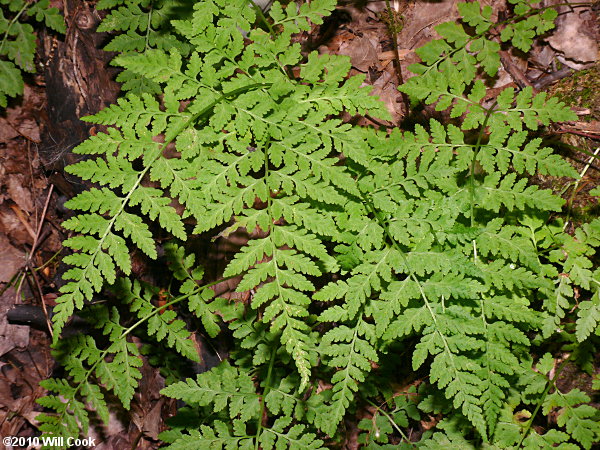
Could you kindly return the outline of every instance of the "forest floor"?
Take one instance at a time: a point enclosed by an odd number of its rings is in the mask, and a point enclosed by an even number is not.
[[[60,225],[68,213],[62,205],[78,189],[63,172],[64,161],[70,160],[68,152],[79,139],[68,143],[55,135],[56,121],[48,104],[46,89],[49,71],[40,69],[48,63],[41,54],[38,73],[26,79],[25,94],[0,113],[0,436],[38,436],[36,416],[42,409],[35,401],[46,393],[38,384],[58,370],[50,349],[51,340],[47,325],[47,310],[54,305],[60,283],[61,259],[65,254],[60,243],[68,236]],[[600,30],[597,4],[592,7],[572,9],[564,7],[557,21],[557,28],[536,43],[532,52],[527,55],[512,51],[501,51],[502,67],[495,88],[532,86],[537,90],[546,90],[558,96],[577,112],[579,121],[559,125],[549,132],[556,134],[558,147],[584,177],[575,186],[559,179],[539,178],[534,182],[564,195],[572,224],[599,213],[598,201],[587,194],[600,180],[600,160],[590,156],[600,154],[600,66],[597,61]],[[322,52],[349,55],[355,73],[365,73],[367,83],[374,86],[373,93],[382,99],[392,114],[392,125],[401,124],[407,107],[396,86],[411,75],[407,67],[418,60],[414,50],[435,37],[435,25],[458,17],[455,0],[411,2],[389,1],[393,12],[391,17],[384,1],[341,2],[335,14],[318,29],[297,38]],[[146,364],[147,373],[133,402],[130,417],[111,420],[110,426],[99,435],[97,449],[157,448],[157,434],[164,429],[161,411],[165,406],[158,392],[161,385],[160,375]],[[589,381],[574,367],[565,371],[561,383],[586,390]],[[506,8],[505,0],[487,0],[497,15]],[[65,39],[84,30],[73,30],[76,25],[72,10]],[[31,305],[29,309],[20,308],[9,324],[6,314],[23,305]],[[67,0],[54,0],[53,4],[63,11]],[[345,448],[358,447],[350,434]],[[397,35],[397,53],[392,40],[392,27]],[[95,1],[81,1],[92,12]]]

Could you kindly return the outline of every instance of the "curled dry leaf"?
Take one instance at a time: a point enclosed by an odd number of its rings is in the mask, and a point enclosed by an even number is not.
[[[598,46],[597,41],[592,34],[594,27],[590,27],[590,22],[593,22],[590,10],[578,10],[572,11],[559,17],[556,30],[547,40],[551,47],[560,53],[559,60],[573,69],[580,70],[589,64],[598,60]]]

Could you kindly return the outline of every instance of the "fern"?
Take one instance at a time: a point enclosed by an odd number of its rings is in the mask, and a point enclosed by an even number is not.
[[[72,381],[56,379],[43,380],[42,386],[54,393],[38,400],[41,405],[53,410],[55,414],[43,414],[38,417],[42,431],[58,436],[71,437],[78,435],[80,430],[87,430],[90,422],[90,413],[96,414],[104,423],[108,421],[108,406],[104,391],[111,391],[121,402],[124,408],[128,409],[142,375],[139,369],[142,365],[140,350],[137,345],[128,339],[134,331],[149,340],[153,340],[179,352],[189,361],[199,361],[199,356],[184,322],[177,318],[172,306],[187,299],[191,311],[202,311],[197,315],[206,322],[218,327],[219,319],[214,312],[212,318],[207,318],[212,304],[217,303],[225,318],[235,316],[236,307],[224,301],[213,300],[214,295],[209,284],[199,284],[203,271],[194,265],[194,256],[185,255],[181,247],[171,243],[169,250],[174,280],[182,280],[182,275],[193,281],[193,285],[182,283],[179,295],[175,297],[176,291],[167,295],[168,303],[156,307],[151,301],[160,294],[153,287],[121,278],[114,283],[113,289],[123,308],[127,306],[136,321],[127,326],[117,306],[94,305],[81,312],[81,316],[108,338],[109,345],[98,345],[103,341],[90,334],[62,338],[55,346],[54,356],[62,362]],[[141,324],[147,328],[147,334],[139,330]],[[203,309],[198,302],[202,302],[206,305]],[[86,236],[79,236],[83,241]],[[76,242],[76,237],[70,240]]]
[[[410,67],[417,75],[400,88],[415,102],[422,101],[450,114],[454,125],[432,120],[408,130],[383,130],[349,125],[340,119],[342,113],[390,118],[382,104],[370,94],[362,76],[347,77],[351,65],[346,57],[302,53],[292,35],[320,23],[336,4],[331,0],[272,6],[266,18],[245,1],[208,0],[191,6],[177,1],[104,0],[97,7],[111,9],[100,29],[121,32],[111,42],[127,95],[88,120],[109,127],[74,150],[88,158],[70,167],[69,172],[98,185],[69,201],[68,206],[80,212],[63,225],[76,233],[64,243],[75,252],[64,260],[71,265],[54,316],[55,343],[72,381],[54,380],[45,386],[56,393],[40,401],[59,415],[42,415],[45,432],[72,434],[88,423],[92,411],[105,418],[106,404],[96,383],[115,393],[127,409],[139,377],[139,349],[126,339],[133,333],[177,351],[187,361],[198,357],[185,322],[171,306],[183,301],[211,338],[227,327],[235,340],[228,360],[194,378],[169,384],[161,393],[186,403],[161,438],[173,448],[323,448],[342,437],[342,424],[370,404],[374,408],[360,424],[362,442],[372,447],[413,445],[404,430],[420,417],[418,410],[444,418],[415,445],[425,448],[541,447],[570,442],[588,448],[597,436],[590,399],[576,390],[564,393],[546,375],[555,363],[551,355],[535,363],[533,357],[558,330],[566,338],[562,350],[581,354],[595,345],[599,319],[598,272],[594,259],[600,241],[598,221],[582,225],[572,236],[564,232],[558,216],[565,201],[529,182],[527,176],[538,174],[576,178],[580,175],[538,137],[541,126],[575,117],[567,107],[544,94],[504,89],[490,105],[482,78],[497,75],[499,43],[492,38],[491,8],[474,3],[458,5],[463,22],[438,25],[440,38],[417,51],[423,62]],[[166,235],[181,241],[205,232],[226,237],[241,229],[252,236],[229,261],[222,278],[238,280],[237,291],[250,293],[248,305],[215,298],[201,270],[194,255],[172,241],[157,250],[156,237]],[[557,13],[517,1],[499,39],[527,52],[534,37],[550,28]],[[132,273],[129,252],[134,248],[168,266],[173,278],[167,290],[124,277]],[[71,316],[92,311],[111,344],[101,350],[92,335],[64,341],[59,336]],[[424,382],[408,401],[390,400],[406,365]],[[549,412],[561,407],[557,426],[541,434],[515,419]],[[106,285],[113,286],[115,307],[87,306]],[[182,5],[183,14],[172,21],[169,12]],[[154,298],[166,295],[167,305],[154,306]]]
[[[62,33],[66,31],[64,21],[57,8],[49,7],[49,0],[38,0],[34,2],[28,2],[24,0],[0,0],[0,34],[2,38],[0,42],[0,108],[6,108],[8,104],[8,97],[16,97],[23,94],[24,83],[22,72],[35,73],[34,61],[36,45],[36,37],[32,25],[24,21],[25,17],[34,20],[57,32]]]

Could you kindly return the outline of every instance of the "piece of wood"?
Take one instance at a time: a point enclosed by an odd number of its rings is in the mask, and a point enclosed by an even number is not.
[[[107,65],[115,55],[102,50],[108,39],[108,33],[96,33],[96,29],[102,18],[88,3],[77,0],[63,0],[63,9],[67,30],[64,36],[45,33],[41,33],[40,58],[44,66],[47,97],[46,117],[42,118],[44,128],[43,139],[40,148],[41,159],[47,169],[61,171],[66,165],[77,160],[70,150],[89,136],[89,131],[92,125],[81,121],[81,117],[94,114],[115,101],[119,92],[119,85],[114,80],[117,70]]]

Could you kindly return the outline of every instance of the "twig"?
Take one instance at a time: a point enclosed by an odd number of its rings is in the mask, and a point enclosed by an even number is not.
[[[500,51],[499,53],[502,64],[504,68],[509,74],[515,82],[521,89],[532,85],[520,68],[515,64],[512,57],[509,52],[505,51]]]
[[[31,251],[28,260],[29,262],[36,248],[41,231],[45,218],[52,192],[54,186],[50,183],[49,189],[42,214],[39,221]]]
[[[28,270],[34,281],[34,283],[40,297],[40,300],[46,323],[51,337],[53,338],[53,331],[50,318],[44,299],[43,293],[38,279],[36,274],[34,270]]]
[[[542,91],[547,87],[557,81],[570,75],[574,72],[571,68],[567,67],[563,67],[557,71],[550,74],[537,80],[533,83],[533,87],[538,91]]]
[[[35,233],[35,232],[31,227],[27,219],[24,215],[20,208],[16,205],[11,203],[10,207],[13,211],[17,217],[32,239],[34,242],[36,238]]]
[[[579,179],[574,183],[573,187],[573,191],[570,198],[568,203],[569,205],[569,213],[563,227],[563,231],[565,231],[570,221],[570,215],[572,207],[572,202],[577,191],[579,184],[585,175],[587,171],[600,151],[600,146],[594,152],[592,157],[588,161],[588,162],[580,174]]]
[[[37,247],[47,211],[53,190],[53,186],[51,183],[47,196],[42,213],[39,220],[36,231],[31,230],[30,232],[33,236],[33,241],[32,246],[23,267],[24,275],[20,282],[16,292],[16,301],[18,298],[22,288],[23,280],[25,279],[25,275],[28,270],[31,273],[36,289],[39,295],[42,308],[44,312],[46,322],[51,336],[53,337],[53,332],[49,315],[44,301],[43,294],[39,281],[31,265],[33,256]],[[28,224],[27,227],[31,229]]]

